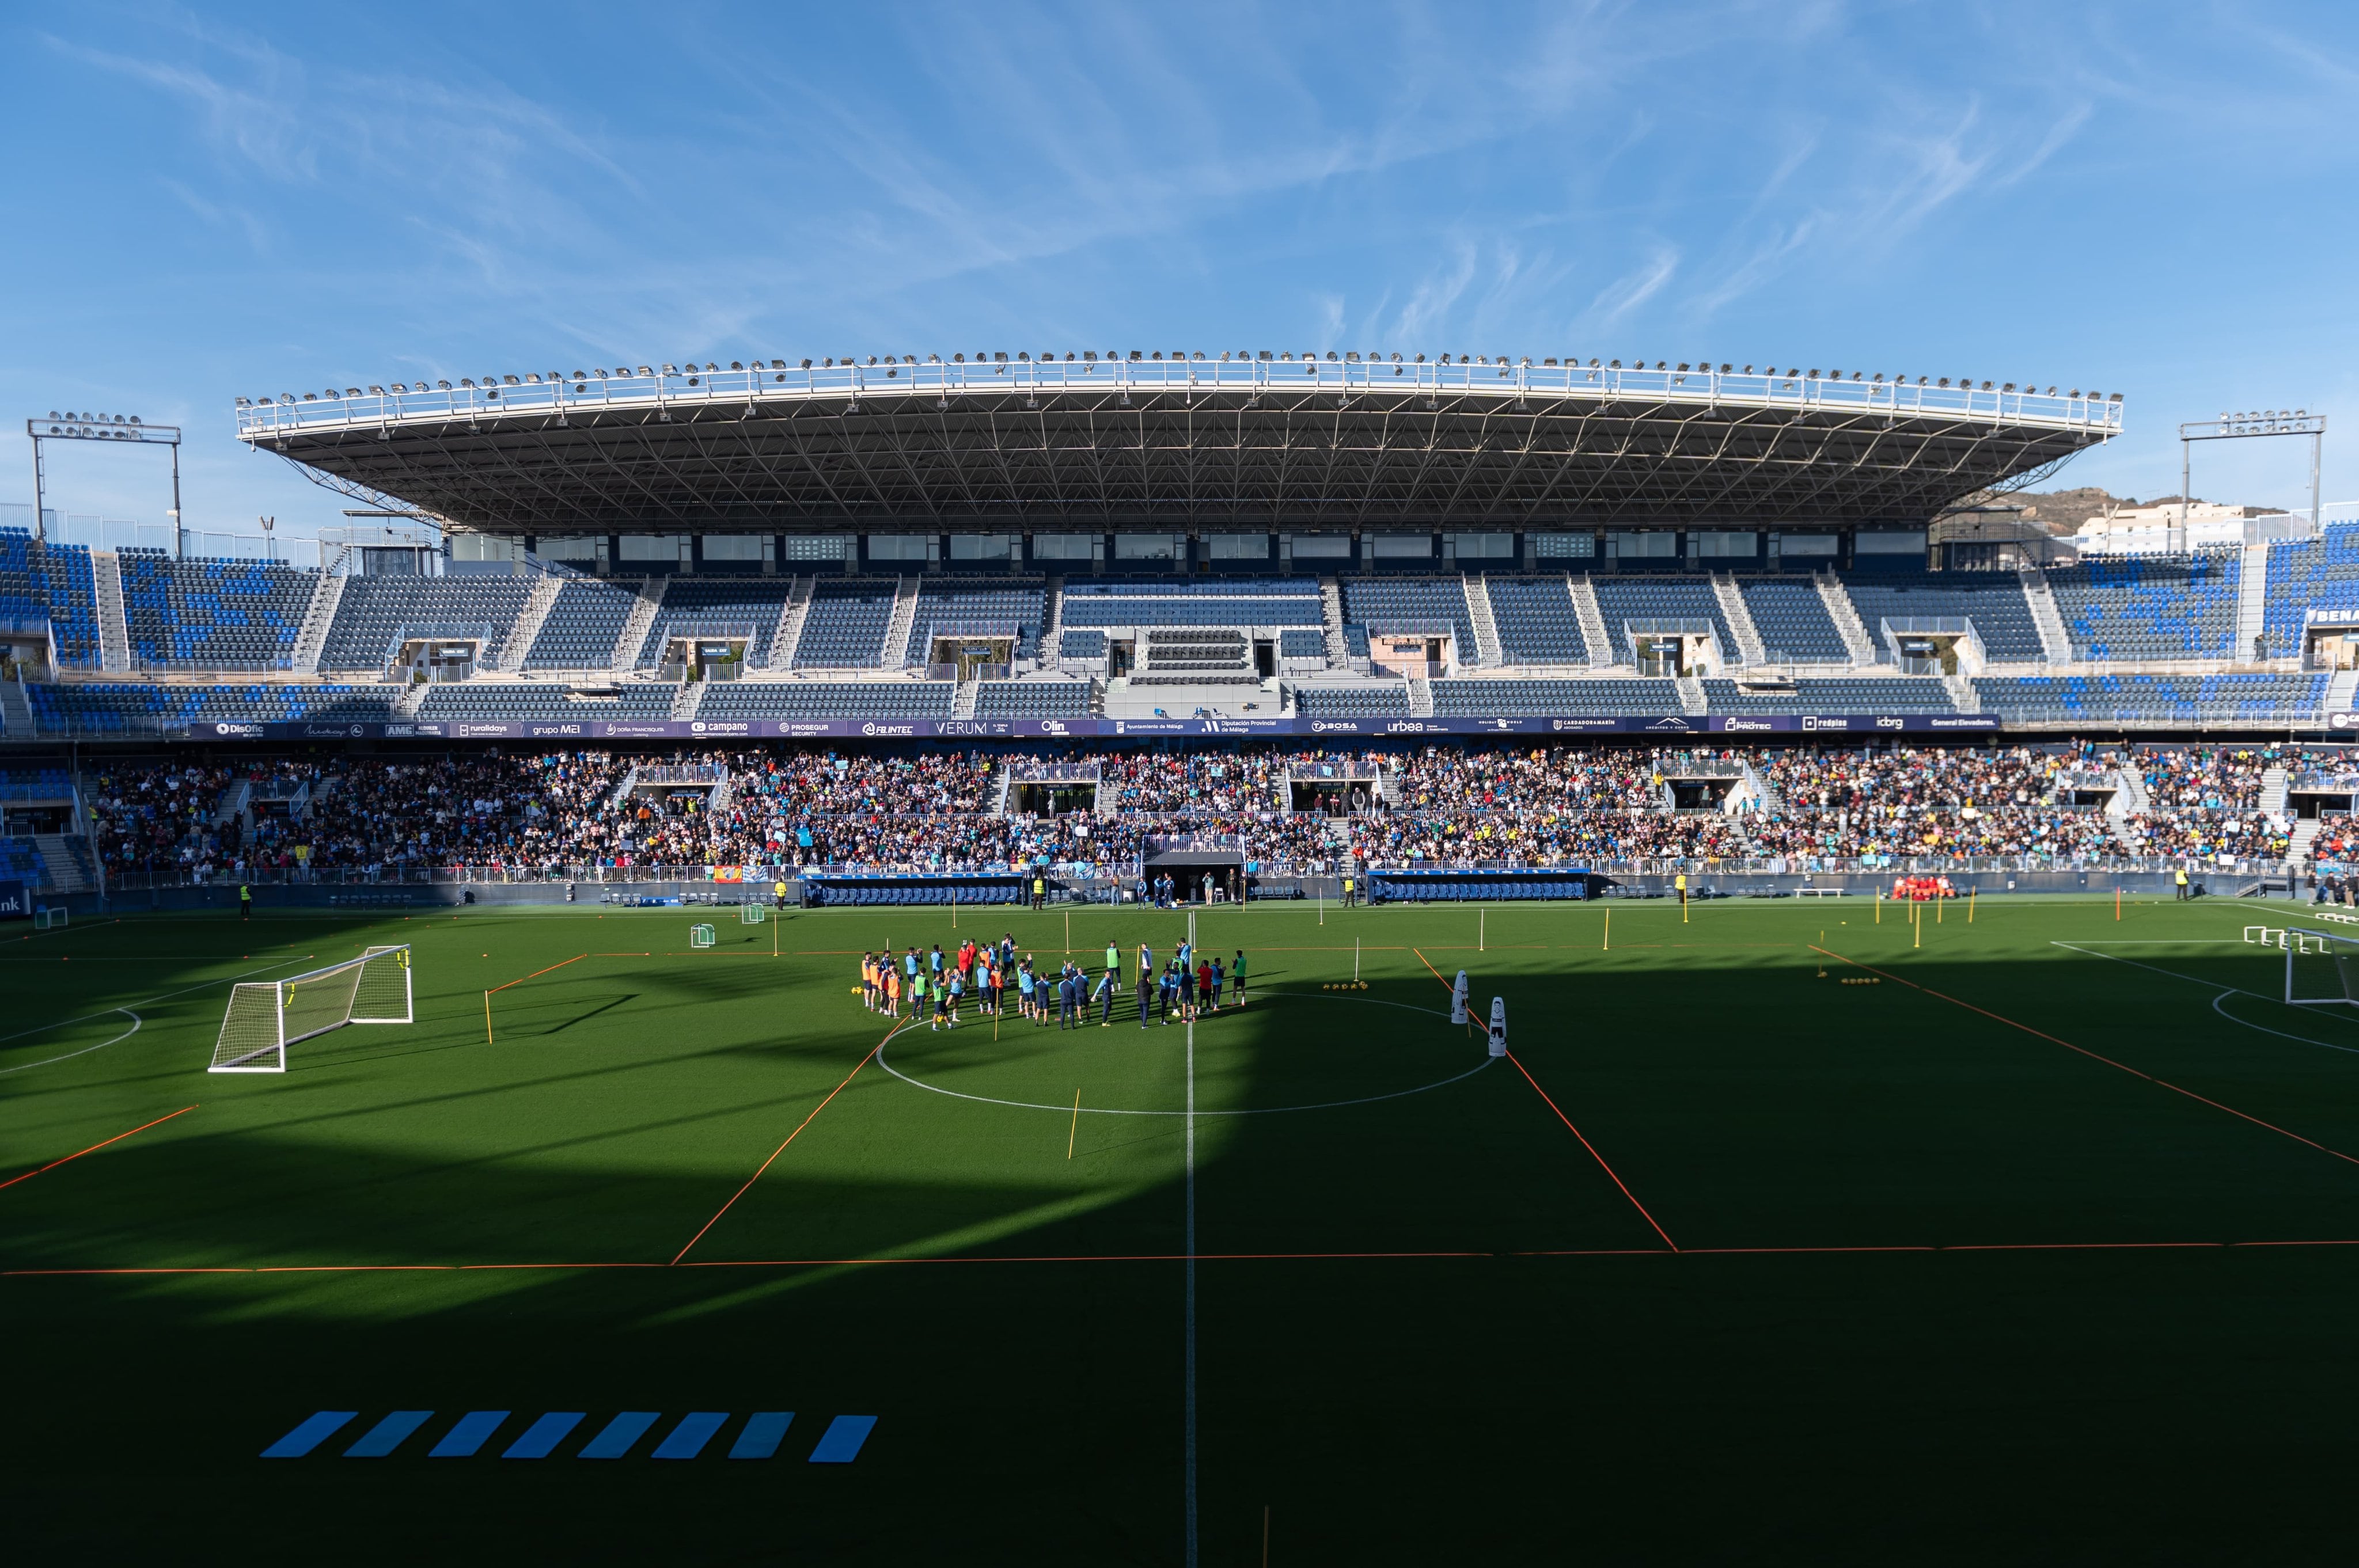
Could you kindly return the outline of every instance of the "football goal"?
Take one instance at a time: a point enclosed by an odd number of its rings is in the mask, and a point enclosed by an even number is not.
[[[2292,1005],[2359,1005],[2359,937],[2289,927],[2279,935],[2285,954],[2286,974],[2285,1001]]]
[[[348,1024],[413,1022],[410,947],[402,945],[368,947],[362,957],[277,981],[240,983],[234,987],[209,1072],[285,1072],[288,1047]]]

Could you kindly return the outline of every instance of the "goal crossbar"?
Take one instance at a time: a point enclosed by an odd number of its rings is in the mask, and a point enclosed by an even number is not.
[[[233,989],[209,1072],[285,1072],[288,1047],[348,1024],[408,1023],[413,1021],[410,949],[408,945],[369,946],[361,957],[276,981],[237,983]]]
[[[2264,943],[2273,935],[2285,955],[2285,1002],[2296,1006],[2359,1005],[2359,935],[2291,927],[2262,935]]]

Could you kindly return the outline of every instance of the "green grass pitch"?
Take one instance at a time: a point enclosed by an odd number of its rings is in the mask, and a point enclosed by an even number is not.
[[[2241,940],[2245,925],[2306,923],[2283,906],[1990,901],[1924,916],[1852,901],[1617,906],[1594,906],[1207,910],[1195,918],[1205,950],[1251,955],[1251,1002],[1198,1023],[1060,1030],[967,1015],[955,1033],[887,1032],[853,992],[859,951],[1013,934],[1044,961],[1173,947],[1182,914],[925,910],[792,914],[690,950],[691,910],[132,918],[0,942],[0,1316],[11,1352],[1,1470],[11,1540],[101,1561],[306,1551],[356,1560],[1181,1563],[1269,1563],[2299,1561],[2344,1556],[2359,1361],[2359,1015],[2278,1002],[2283,959]],[[297,1047],[284,1076],[205,1073],[231,979],[284,976],[388,940],[414,946],[418,1022],[346,1029]],[[1478,1014],[1507,1000],[1511,1058],[1447,1020],[1446,976],[1465,968]],[[666,1412],[630,1458],[603,1465],[571,1455],[615,1411]],[[549,1410],[587,1418],[548,1462],[502,1460],[501,1446]],[[734,1413],[694,1462],[647,1456],[671,1422],[694,1410]],[[478,1457],[428,1458],[439,1433],[471,1409],[514,1412]],[[264,1461],[261,1449],[317,1410],[360,1412],[308,1458]],[[438,1412],[387,1459],[345,1459],[352,1439],[392,1410]],[[776,1459],[728,1460],[736,1424],[756,1410],[797,1412]],[[878,1418],[855,1464],[806,1462],[835,1414]]]

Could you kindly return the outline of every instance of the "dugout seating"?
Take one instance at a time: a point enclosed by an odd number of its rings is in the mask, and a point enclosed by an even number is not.
[[[1592,657],[1566,579],[1561,573],[1537,577],[1490,576],[1485,583],[1503,656],[1509,665],[1586,665]]]
[[[2188,659],[2235,656],[2241,558],[2237,552],[2205,551],[2185,556],[2128,556],[2084,557],[2077,564],[2046,568],[2046,576],[2078,660]]]
[[[1989,658],[2001,662],[2038,661],[2045,651],[2019,579],[2013,572],[1951,572],[1847,577],[1842,580],[1880,657],[1889,655],[1877,629],[1884,619],[1962,617],[1971,620]]]
[[[1324,623],[1320,588],[1316,579],[1227,579],[1194,580],[1175,577],[1169,579],[1069,581],[1062,592],[1062,624],[1068,627],[1166,626],[1319,626]]]
[[[1036,658],[1047,612],[1046,586],[1037,581],[1009,583],[1006,579],[973,582],[928,579],[921,587],[903,658],[905,665],[928,663],[935,627],[1009,626],[1017,635],[1015,658]]]
[[[1812,582],[1787,578],[1740,579],[1737,585],[1769,662],[1847,663],[1851,654]]]
[[[897,585],[893,579],[822,578],[816,583],[791,662],[795,668],[875,668],[883,663],[883,643],[894,613]]]
[[[118,556],[126,633],[131,656],[141,665],[169,669],[283,668],[288,666],[319,575],[278,563],[240,558],[173,559],[161,550],[126,549]]]
[[[603,670],[613,666],[615,646],[637,603],[639,584],[634,580],[608,581],[583,579],[563,581],[522,665],[523,669]]]
[[[804,875],[802,881],[805,902],[810,906],[884,906],[951,903],[966,904],[1019,905],[1028,902],[1028,873],[1008,873],[932,877],[834,877]]]
[[[842,682],[719,682],[709,687],[697,712],[701,719],[946,719],[951,718],[956,685],[948,681]]]
[[[1609,882],[1607,878],[1583,871],[1548,871],[1397,870],[1374,869],[1367,874],[1368,892],[1371,903],[1482,902],[1584,900],[1600,895]]]
[[[386,574],[349,578],[321,649],[320,668],[344,670],[375,669],[384,665],[391,640],[405,628],[416,635],[455,634],[465,629],[482,628],[479,665],[494,665],[531,596],[537,579],[510,576],[427,577]]]

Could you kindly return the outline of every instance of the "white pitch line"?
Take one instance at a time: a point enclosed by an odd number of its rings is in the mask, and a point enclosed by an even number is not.
[[[1185,1230],[1185,1481],[1186,1507],[1184,1559],[1188,1568],[1197,1568],[1199,1558],[1198,1524],[1198,1444],[1196,1289],[1195,1092],[1193,1071],[1193,1020],[1187,1026],[1185,1153],[1186,1187]]]
[[[2348,1054],[2359,1054],[2359,1049],[2293,1034],[2254,1023],[2227,1012],[2221,1004],[2228,994],[2246,995],[2266,1001],[2279,1001],[2277,998],[2242,988],[2200,979],[2121,957],[2094,951],[2090,947],[2059,940],[2052,945],[2214,989],[2213,1011],[2223,1019],[2252,1030],[2293,1041]],[[2354,1020],[2338,1019],[2347,1022]]]

